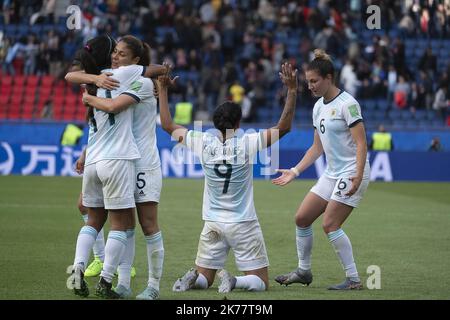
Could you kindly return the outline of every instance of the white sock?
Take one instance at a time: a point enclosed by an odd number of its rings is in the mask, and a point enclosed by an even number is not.
[[[127,240],[126,231],[121,231],[114,230],[109,232],[108,237],[105,248],[105,259],[103,264],[103,268],[100,276],[104,278],[107,282],[111,283],[118,266],[121,259],[126,246]]]
[[[103,262],[105,257],[105,247],[104,234],[103,227],[98,233],[96,240],[94,244],[93,249],[94,256],[98,258]]]
[[[127,241],[125,249],[120,263],[118,269],[118,283],[128,289],[130,288],[131,282],[131,270],[135,255],[135,229],[130,229],[126,231]]]
[[[345,272],[347,278],[349,278],[353,281],[360,281],[354,260],[351,243],[349,239],[345,233],[342,229],[338,229],[338,230],[328,233],[328,238],[339,258],[342,266]]]
[[[88,260],[89,260],[90,252],[94,243],[97,233],[96,229],[90,226],[83,226],[80,231],[77,240],[76,246],[76,250],[74,262],[74,266],[78,264],[82,264],[82,270],[84,271],[86,267]]]
[[[311,258],[313,243],[313,232],[312,225],[308,226],[310,227],[303,228],[296,226],[296,242],[298,258],[298,267],[304,270],[311,270]]]
[[[147,247],[148,268],[149,272],[148,285],[158,290],[159,290],[160,281],[162,274],[163,265],[164,259],[164,253],[163,240],[161,231],[149,236],[145,236]]]
[[[244,276],[237,276],[236,279],[236,283],[235,288],[244,289],[248,290],[249,291],[264,291],[266,288],[265,284],[262,280],[262,279],[255,275],[248,275]]]
[[[103,227],[98,233],[95,242],[93,246],[93,250],[94,256],[98,258],[103,262],[104,260],[104,249],[105,245],[104,238],[104,234]],[[81,216],[85,224],[87,223],[88,219],[88,214],[85,214]]]
[[[207,289],[208,287],[208,281],[206,277],[201,273],[200,272],[196,280],[194,287],[194,289]]]

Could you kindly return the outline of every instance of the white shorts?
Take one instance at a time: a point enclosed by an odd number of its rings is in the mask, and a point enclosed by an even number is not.
[[[337,179],[330,178],[325,175],[322,175],[317,182],[311,189],[310,191],[314,193],[327,201],[334,200],[348,205],[355,208],[357,207],[367,189],[369,182],[369,177],[364,177],[357,191],[353,195],[349,197],[345,195],[351,187],[352,183],[349,179],[349,177],[344,177]]]
[[[249,271],[258,269],[269,266],[269,262],[261,228],[257,219],[252,221],[248,221],[236,223],[226,223],[206,221],[200,236],[196,261],[196,265],[205,268],[218,270],[225,267],[226,260],[230,247],[234,253],[236,266],[239,271]]]
[[[162,177],[161,168],[159,167],[152,170],[136,168],[136,176],[134,193],[135,203],[154,202],[159,203],[162,185]]]
[[[135,166],[133,160],[103,160],[87,166],[84,169],[82,190],[83,198],[83,205],[86,207],[103,207],[106,209],[126,209],[135,207],[135,202],[133,194],[134,188]]]

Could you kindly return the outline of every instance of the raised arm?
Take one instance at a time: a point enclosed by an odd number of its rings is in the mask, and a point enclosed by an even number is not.
[[[172,117],[169,110],[168,99],[168,87],[174,85],[176,80],[178,77],[173,78],[175,79],[170,79],[168,73],[158,78],[159,94],[160,111],[161,123],[163,129],[173,137],[176,141],[185,143],[184,139],[188,130],[183,126],[177,124],[173,122]]]
[[[129,95],[122,94],[117,97],[112,99],[110,98],[102,98],[91,95],[89,93],[85,92],[82,99],[84,106],[90,106],[103,111],[107,113],[112,113],[116,114],[126,109],[132,105],[137,103],[136,99]]]
[[[272,180],[273,183],[277,185],[283,186],[287,184],[298,176],[319,158],[323,152],[323,147],[318,134],[316,130],[314,132],[314,140],[312,145],[307,151],[303,157],[298,164],[294,167],[290,169],[281,169],[276,171],[282,173],[282,175]]]
[[[291,65],[285,62],[282,66],[282,70],[279,75],[283,84],[287,86],[288,91],[284,108],[277,125],[271,128],[264,131],[263,134],[264,139],[263,146],[268,147],[277,141],[291,130],[292,123],[294,116],[295,111],[298,86],[297,76],[298,70],[293,71]]]
[[[146,67],[146,71],[145,72],[144,77],[149,78],[155,78],[159,76],[163,76],[164,75],[169,74],[172,68],[168,63],[164,63],[163,65],[155,64],[150,64],[150,65]]]

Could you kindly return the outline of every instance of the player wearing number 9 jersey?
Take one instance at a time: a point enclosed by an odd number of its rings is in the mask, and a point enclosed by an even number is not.
[[[174,124],[168,109],[167,86],[174,82],[166,76],[159,79],[160,91],[160,110],[162,127],[178,141],[184,144],[199,157],[205,176],[205,183],[203,199],[203,218],[205,222],[199,241],[195,268],[191,269],[181,278],[176,281],[173,287],[173,291],[185,291],[191,289],[205,289],[212,285],[217,270],[224,268],[229,249],[233,251],[237,268],[246,275],[235,277],[223,269],[218,275],[221,280],[218,291],[225,293],[237,288],[253,291],[262,291],[268,289],[268,267],[269,263],[262,233],[255,210],[253,198],[253,172],[252,161],[257,152],[271,145],[290,130],[295,108],[297,85],[297,70],[293,71],[291,65],[284,64],[280,75],[282,82],[289,88],[285,106],[277,126],[258,133],[239,135],[238,130],[242,114],[240,106],[231,102],[226,102],[218,106],[214,112],[213,120],[217,135],[207,132],[189,131],[184,127]]]
[[[289,170],[280,170],[281,176],[273,180],[273,183],[281,186],[286,185],[313,163],[324,152],[327,160],[327,168],[316,184],[306,196],[296,214],[296,239],[298,258],[298,268],[292,272],[278,276],[274,279],[281,284],[288,285],[295,282],[308,285],[312,282],[311,263],[311,255],[313,240],[312,223],[323,213],[324,217],[322,226],[337,254],[346,274],[346,278],[344,282],[329,287],[330,290],[346,290],[362,288],[353,255],[352,247],[349,239],[341,227],[352,211],[357,206],[368,186],[370,169],[367,157],[367,148],[366,137],[359,104],[351,95],[340,90],[334,84],[334,67],[330,57],[321,50],[315,50],[315,58],[308,66],[306,70],[306,78],[310,89],[315,97],[321,97],[316,103],[313,110],[313,122],[315,130],[313,144],[298,164]]]

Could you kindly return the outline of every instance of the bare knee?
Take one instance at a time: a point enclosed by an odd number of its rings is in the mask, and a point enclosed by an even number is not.
[[[331,220],[328,221],[324,219],[323,223],[322,224],[323,231],[327,234],[331,232],[333,232],[339,229],[341,227],[337,223]]]
[[[304,216],[300,215],[296,215],[295,219],[295,223],[297,227],[304,228],[308,227],[312,224],[311,223],[310,219],[306,219]]]
[[[145,236],[149,236],[158,232],[159,228],[157,218],[157,209],[158,203],[154,202],[148,202],[144,203],[141,203],[137,205],[138,216],[140,225],[143,232]]]

